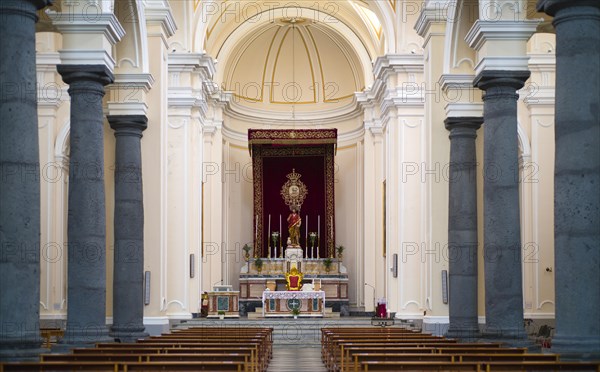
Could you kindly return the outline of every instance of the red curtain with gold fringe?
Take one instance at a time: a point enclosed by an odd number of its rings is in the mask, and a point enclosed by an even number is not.
[[[289,235],[286,220],[290,212],[280,193],[282,187],[287,180],[286,175],[294,171],[302,175],[300,179],[306,186],[309,191],[300,211],[302,222],[300,230],[300,244],[304,251],[304,257],[316,256],[318,252],[312,250],[306,239],[307,233],[320,231],[319,244],[319,258],[334,257],[335,230],[334,225],[334,155],[337,136],[337,130],[249,130],[249,142],[253,163],[255,234],[255,255],[262,257],[269,257],[269,245],[271,249],[270,256],[273,257],[275,253],[273,243],[269,244],[269,214],[270,216],[270,232],[280,231],[281,247],[277,246],[277,256],[281,255]]]

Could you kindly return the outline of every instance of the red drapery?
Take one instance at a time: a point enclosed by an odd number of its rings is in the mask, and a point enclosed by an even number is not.
[[[304,257],[311,257],[311,248],[306,239],[306,232],[320,232],[319,243],[319,258],[333,257],[335,240],[333,178],[334,165],[333,160],[337,130],[295,130],[257,131],[249,130],[249,142],[252,153],[254,178],[255,254],[262,257],[269,256],[268,247],[271,246],[270,256],[273,257],[275,252],[272,241],[269,246],[269,214],[271,217],[270,232],[280,231],[281,249],[278,243],[277,255],[281,256],[281,250],[285,248],[288,236],[287,219],[290,211],[280,194],[281,187],[287,180],[286,175],[294,171],[302,175],[300,179],[307,187],[308,194],[300,210],[302,225],[300,229],[300,244],[304,251]],[[320,227],[316,224],[320,218]],[[318,255],[315,247],[314,256]]]

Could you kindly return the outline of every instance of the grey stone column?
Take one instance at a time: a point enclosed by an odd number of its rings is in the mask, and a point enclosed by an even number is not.
[[[36,67],[35,50],[35,36],[36,10],[48,5],[49,1],[0,1],[0,237],[0,361],[34,357],[40,350],[41,341],[39,335],[40,265],[40,194]]]
[[[143,310],[144,306],[143,293],[144,247],[144,222],[142,176],[141,139],[143,130],[147,129],[147,117],[142,115],[117,115],[108,117],[111,128],[115,130],[116,146],[115,191],[114,234],[115,247],[114,258],[113,303],[113,325],[111,329],[111,336],[123,342],[132,342],[139,338],[147,337],[143,323]]]
[[[104,151],[102,99],[105,92],[103,87],[113,81],[113,75],[105,65],[58,65],[57,69],[65,82],[70,86],[68,91],[71,98],[70,133],[70,153],[68,201],[68,293],[66,334],[63,343],[70,345],[83,345],[110,339],[106,325],[106,234],[104,172]]]
[[[520,340],[526,339],[523,320],[522,268],[520,228],[518,142],[517,125],[517,90],[521,88],[530,75],[530,71],[502,71],[488,70],[480,73],[475,79],[474,84],[484,91],[484,228],[484,254],[486,326],[484,337]]]
[[[561,358],[579,358],[600,359],[600,258],[600,199],[599,195],[600,175],[600,2],[575,0],[538,1],[538,9],[554,17],[553,24],[556,31],[555,175],[554,184],[555,200],[554,206],[556,327],[552,347],[555,352],[561,353]]]
[[[445,120],[445,126],[450,132],[451,147],[450,152],[448,241],[449,247],[449,323],[448,337],[467,339],[479,337],[478,318],[478,306],[477,255],[478,243],[477,220],[477,189],[476,166],[476,132],[480,127],[483,121],[483,117],[450,117]]]

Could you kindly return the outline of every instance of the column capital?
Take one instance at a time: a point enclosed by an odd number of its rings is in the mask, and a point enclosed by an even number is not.
[[[102,84],[104,86],[114,82],[114,76],[110,69],[105,65],[68,65],[62,64],[57,66],[57,70],[59,74],[61,74],[63,81],[68,84],[80,81],[90,81]]]
[[[579,7],[593,7],[600,8],[600,3],[596,0],[538,0],[536,8],[538,12],[543,12],[551,16],[555,16],[557,12],[561,10],[566,8]]]
[[[509,87],[518,90],[522,88],[530,75],[530,71],[526,70],[522,71],[502,70],[484,70],[477,75],[474,80],[473,85],[480,89],[485,90],[496,87]]]
[[[480,128],[483,122],[483,117],[449,117],[444,120],[445,128],[450,131],[454,129],[469,129],[475,131]]]
[[[148,118],[144,115],[108,115],[107,118],[111,128],[116,131],[114,132],[115,137],[120,136],[137,136],[142,137],[142,133],[147,127]]]
[[[37,22],[38,18],[35,12],[40,9],[52,4],[54,0],[24,0],[22,1],[0,1],[0,7],[3,15],[13,14],[17,14],[29,17]]]

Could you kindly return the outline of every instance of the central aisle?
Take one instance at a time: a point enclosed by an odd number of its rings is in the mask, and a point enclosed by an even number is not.
[[[275,344],[273,348],[273,357],[269,364],[267,371],[270,372],[301,372],[305,371],[316,372],[326,372],[327,370],[321,360],[321,351],[320,346],[310,345]]]

